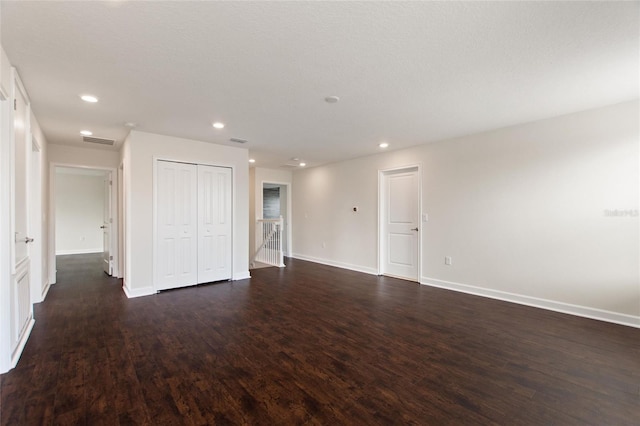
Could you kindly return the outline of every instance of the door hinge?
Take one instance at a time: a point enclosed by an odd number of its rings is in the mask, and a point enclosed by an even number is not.
[[[109,256],[109,260],[113,260],[113,256]]]
[[[14,110],[17,110],[17,99],[14,98]]]
[[[109,183],[110,187],[112,185],[112,181],[110,179]]]

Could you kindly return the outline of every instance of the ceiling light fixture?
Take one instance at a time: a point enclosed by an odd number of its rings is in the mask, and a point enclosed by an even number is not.
[[[254,163],[257,161],[254,159],[249,159],[249,163]]]
[[[80,96],[83,101],[90,103],[94,103],[98,102],[98,98],[92,95],[85,94]]]
[[[383,149],[388,147],[389,145],[388,143],[384,142],[382,143],[380,143],[379,146],[380,148],[384,148]]]
[[[305,167],[306,165],[306,163],[304,162],[300,162],[299,165],[301,167]]]
[[[94,134],[91,131],[87,130],[83,130],[79,132],[81,133],[80,134],[84,136],[90,136]]]
[[[340,98],[337,96],[328,96],[324,98],[325,102],[332,104],[339,102]]]
[[[213,127],[217,129],[221,129],[225,127],[225,124],[221,122],[214,122],[213,125]]]

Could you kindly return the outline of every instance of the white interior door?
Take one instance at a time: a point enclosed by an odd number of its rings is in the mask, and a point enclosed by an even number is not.
[[[111,211],[111,196],[112,182],[110,173],[108,173],[104,178],[103,212],[103,222],[100,227],[103,232],[103,269],[108,275],[112,275],[112,256],[110,248],[111,244],[111,230],[112,226]]]
[[[418,281],[419,231],[419,174],[417,168],[403,171],[392,172],[383,174],[383,205],[381,210],[382,216],[382,270],[384,274],[414,281]]]
[[[157,226],[156,288],[160,290],[197,284],[198,280],[197,266],[198,262],[197,253],[198,249],[197,226],[198,213],[197,208],[197,167],[192,164],[158,161],[157,168],[157,180],[156,214]]]
[[[231,236],[232,224],[231,169],[220,167],[198,165],[198,283],[202,283],[223,280],[231,278],[231,254],[232,240]]]
[[[29,235],[29,214],[30,208],[29,191],[30,155],[31,149],[29,100],[26,93],[16,73],[14,83],[13,122],[13,170],[13,180],[12,195],[13,199],[12,222],[12,230],[14,234],[13,255],[13,263],[10,291],[10,334],[12,354],[12,361],[17,362],[17,358],[34,322],[31,297],[30,278],[30,262],[28,244],[34,241]]]

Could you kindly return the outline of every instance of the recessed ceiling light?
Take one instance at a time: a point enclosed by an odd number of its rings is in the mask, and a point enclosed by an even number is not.
[[[333,104],[339,102],[340,98],[337,96],[328,96],[324,98],[325,102]]]
[[[249,159],[249,163],[255,163],[256,160],[252,158],[253,159]]]
[[[91,136],[93,133],[91,131],[87,130],[84,130],[80,131],[80,134],[84,136]]]
[[[390,145],[388,143],[384,142],[382,143],[380,143],[379,146],[381,148],[386,148]]]
[[[300,163],[299,164],[300,167],[305,167],[306,165],[306,163],[302,162]]]
[[[85,94],[80,96],[83,101],[90,103],[94,103],[98,102],[98,98],[92,95]]]
[[[225,127],[225,124],[221,122],[214,122],[213,125],[213,127],[217,129],[221,129]]]

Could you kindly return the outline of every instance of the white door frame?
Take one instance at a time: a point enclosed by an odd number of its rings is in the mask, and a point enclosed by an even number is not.
[[[117,190],[119,202],[117,208],[118,213],[117,216],[117,244],[118,248],[117,255],[118,253],[117,262],[118,267],[117,270],[117,276],[114,272],[114,277],[120,278],[124,278],[124,272],[126,267],[125,262],[125,246],[124,242],[125,228],[125,218],[124,214],[125,210],[125,200],[124,193],[125,195],[124,180],[124,164],[122,162],[117,171]]]
[[[29,187],[29,236],[35,240],[29,245],[30,269],[31,299],[32,303],[38,303],[42,301],[48,288],[43,277],[43,260],[44,262],[42,238],[43,234],[42,215],[43,211],[42,198],[43,191],[42,184],[42,160],[41,147],[36,138],[32,134],[31,139],[32,143],[30,165],[31,169],[29,175],[30,180]]]
[[[422,169],[420,164],[416,164],[399,167],[384,169],[378,171],[378,236],[377,240],[378,250],[378,256],[377,260],[378,268],[378,275],[384,275],[384,255],[386,248],[382,234],[384,230],[384,211],[386,203],[385,195],[384,180],[386,175],[407,171],[417,171],[418,177],[418,243],[417,251],[418,255],[417,274],[417,282],[420,283],[422,275],[422,237],[423,233],[422,210]]]
[[[231,195],[232,199],[231,203],[232,207],[231,220],[231,281],[245,278],[244,276],[238,279],[235,266],[236,255],[234,251],[236,243],[235,240],[236,233],[235,226],[235,212],[237,212],[236,199],[237,201],[236,188],[237,177],[235,165],[199,160],[194,161],[186,159],[177,159],[173,157],[159,156],[153,156],[152,185],[153,189],[152,202],[152,238],[153,288],[157,294],[159,292],[157,274],[158,255],[157,251],[158,233],[157,211],[158,181],[158,162],[163,161],[179,163],[209,166],[227,168],[231,169]]]
[[[0,374],[7,372],[11,367],[10,320],[11,307],[10,302],[10,288],[12,276],[11,254],[12,248],[11,212],[12,207],[11,198],[11,173],[13,161],[11,157],[11,113],[12,105],[10,89],[5,90],[0,84]]]
[[[287,242],[287,252],[283,255],[290,258],[293,252],[292,245],[292,204],[291,200],[292,194],[291,182],[285,182],[269,180],[263,180],[260,187],[259,198],[260,217],[264,219],[262,216],[264,209],[264,205],[263,194],[264,184],[269,184],[286,186],[287,196],[287,222],[286,226]],[[255,252],[256,248],[252,246],[251,253]]]
[[[112,181],[111,190],[111,218],[113,218],[110,247],[113,258],[112,274],[115,278],[120,276],[118,248],[119,237],[118,232],[113,232],[113,229],[118,229],[118,214],[117,207],[119,204],[120,194],[118,194],[118,174],[116,168],[103,167],[73,163],[49,162],[49,252],[49,285],[56,283],[56,248],[55,234],[56,218],[55,214],[56,206],[56,167],[65,167],[105,171],[109,173]]]

